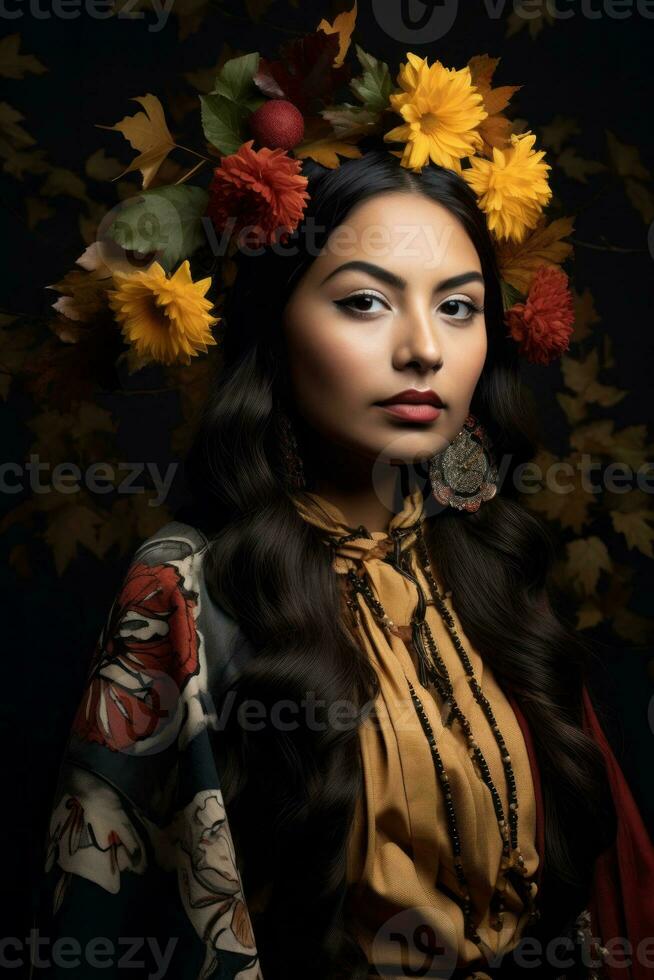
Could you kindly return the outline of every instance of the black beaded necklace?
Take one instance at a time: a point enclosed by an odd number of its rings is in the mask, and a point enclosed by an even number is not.
[[[419,597],[411,619],[412,641],[418,657],[418,673],[421,685],[427,687],[428,678],[449,710],[447,728],[456,718],[463,729],[478,774],[490,791],[502,841],[501,875],[512,882],[529,913],[529,922],[539,919],[539,915],[518,841],[518,802],[515,777],[506,745],[489,702],[483,692],[475,675],[473,666],[456,630],[453,618],[445,603],[452,591],[440,592],[432,571],[427,547],[422,531],[422,518],[409,527],[392,529],[390,534],[395,548],[384,559],[415,585]],[[500,795],[493,781],[487,761],[475,739],[469,722],[455,699],[451,679],[425,616],[426,602],[422,588],[412,571],[409,551],[402,551],[402,540],[411,533],[415,533],[418,555],[435,607],[446,626],[456,652],[463,665],[472,694],[488,721],[500,751],[508,789],[509,818],[507,823]],[[466,936],[482,949],[487,946],[479,935],[473,921],[473,905],[461,856],[461,842],[455,808],[448,776],[423,704],[411,681],[406,678],[411,699],[429,744],[438,780],[444,796],[448,831],[453,851],[455,872],[463,894],[461,900]],[[383,629],[392,633],[394,624],[373,592],[367,574],[360,575],[351,568],[346,575],[348,590],[346,602],[355,619],[358,612],[357,594],[361,595]],[[498,931],[503,927],[504,892],[496,885],[490,902],[491,926]],[[355,537],[370,536],[364,526],[360,526],[354,533],[338,539],[333,544],[334,550],[342,543]],[[511,861],[515,853],[517,868]]]

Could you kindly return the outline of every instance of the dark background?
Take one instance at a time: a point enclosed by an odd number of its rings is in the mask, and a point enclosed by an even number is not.
[[[196,96],[210,89],[218,62],[251,50],[275,58],[280,42],[311,31],[351,4],[251,0],[248,4],[177,2],[162,31],[147,30],[157,22],[149,4],[141,4],[143,19],[94,19],[80,2],[80,17],[64,20],[49,6],[15,2],[16,19],[0,16],[2,35],[20,34],[20,54],[35,56],[47,71],[2,68],[5,101],[22,119],[3,107],[0,128],[3,265],[2,330],[3,460],[24,462],[34,450],[47,462],[108,460],[180,463],[203,388],[204,368],[195,364],[191,375],[148,369],[130,377],[124,370],[109,387],[74,388],[48,326],[57,294],[43,287],[61,280],[90,241],[103,212],[141,187],[137,173],[113,182],[87,162],[101,149],[110,160],[105,172],[115,177],[136,155],[118,133],[96,129],[139,111],[132,97],[150,92],[160,97],[177,142],[204,151]],[[654,24],[633,9],[623,20],[612,17],[598,0],[591,19],[573,2],[569,20],[518,21],[507,4],[501,17],[491,18],[483,3],[465,2],[445,36],[427,45],[400,43],[380,28],[372,2],[360,2],[354,41],[390,64],[393,80],[407,49],[457,69],[478,53],[502,58],[493,84],[522,84],[507,114],[527,121],[552,165],[553,215],[575,215],[574,256],[566,265],[577,294],[578,324],[570,354],[583,378],[572,389],[560,366],[524,369],[541,407],[544,452],[573,461],[581,446],[604,466],[614,460],[651,461],[653,257],[647,244],[654,213],[651,58]],[[186,497],[181,466],[163,507],[146,507],[153,487],[140,479],[145,494],[52,502],[30,492],[0,493],[4,517],[0,525],[4,606],[3,650],[9,678],[4,693],[5,799],[4,870],[15,918],[1,933],[25,937],[30,927],[33,880],[41,867],[43,835],[58,762],[97,636],[133,551],[144,537],[172,518]],[[654,591],[651,494],[633,492],[620,499],[604,492],[580,508],[543,495],[533,504],[552,521],[561,552],[556,574],[569,595],[569,615],[595,647],[603,663],[596,680],[611,740],[649,827],[654,826],[650,709],[653,672],[651,597]],[[631,536],[616,527],[615,511],[631,516]]]

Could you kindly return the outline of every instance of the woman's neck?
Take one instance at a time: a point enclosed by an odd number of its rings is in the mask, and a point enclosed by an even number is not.
[[[347,521],[348,525],[355,527],[362,525],[370,532],[377,531],[386,531],[390,520],[393,515],[393,511],[387,508],[375,487],[345,487],[339,484],[325,480],[316,480],[312,490],[329,501],[341,510]]]

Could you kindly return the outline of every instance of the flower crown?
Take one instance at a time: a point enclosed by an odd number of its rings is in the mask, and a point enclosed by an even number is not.
[[[251,53],[225,61],[209,94],[199,96],[207,156],[174,143],[161,103],[152,93],[135,98],[145,110],[104,128],[121,132],[139,154],[123,173],[141,170],[143,191],[122,203],[104,224],[103,233],[76,261],[85,271],[74,270],[52,288],[63,294],[53,305],[61,318],[57,332],[63,339],[103,311],[110,311],[127,344],[131,371],[151,362],[185,364],[216,342],[211,329],[221,321],[207,292],[218,289],[214,275],[194,281],[190,261],[204,246],[207,226],[226,243],[226,263],[243,242],[257,246],[286,241],[302,220],[309,196],[301,161],[308,157],[330,170],[341,165],[340,158],[361,158],[359,143],[366,135],[379,134],[402,165],[416,173],[431,162],[456,172],[473,190],[494,244],[501,278],[505,326],[524,357],[545,365],[567,350],[573,327],[573,301],[562,264],[572,249],[563,239],[572,232],[572,219],[562,217],[548,223],[543,213],[552,198],[543,151],[534,149],[535,134],[518,129],[503,113],[519,86],[491,87],[498,60],[478,54],[463,69],[448,68],[408,52],[393,86],[389,66],[354,44],[358,65],[354,71],[346,61],[357,14],[356,1],[351,11],[339,14],[332,24],[322,19],[315,32],[284,44],[276,61]],[[157,183],[158,171],[174,147],[201,158],[174,184]],[[208,162],[214,171],[206,189],[189,181]],[[337,93],[347,88],[356,101],[335,101]],[[233,271],[227,264],[221,282],[227,287]]]

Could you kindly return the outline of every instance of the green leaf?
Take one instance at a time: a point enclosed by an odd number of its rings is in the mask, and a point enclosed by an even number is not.
[[[173,185],[142,192],[136,202],[125,207],[109,228],[107,233],[124,248],[147,254],[153,251],[160,253],[156,259],[168,273],[181,260],[189,257],[206,241],[201,220],[207,209],[208,193],[204,189],[186,185]]]
[[[258,52],[254,52],[230,60],[225,63],[216,79],[214,88],[210,94],[222,96],[236,103],[244,102],[252,94],[254,89],[253,77],[258,69],[260,56]]]
[[[362,75],[352,80],[350,84],[351,88],[368,109],[377,112],[383,111],[389,107],[389,97],[393,89],[389,71],[388,65],[378,60],[373,56],[366,53],[358,44],[355,45],[358,58],[361,65],[364,70]]]
[[[251,112],[245,105],[240,105],[221,95],[200,95],[203,131],[208,141],[224,155],[234,153],[244,141],[245,120]]]
[[[509,309],[516,303],[524,301],[526,297],[510,284],[502,279],[501,281],[501,288],[504,312]]]

